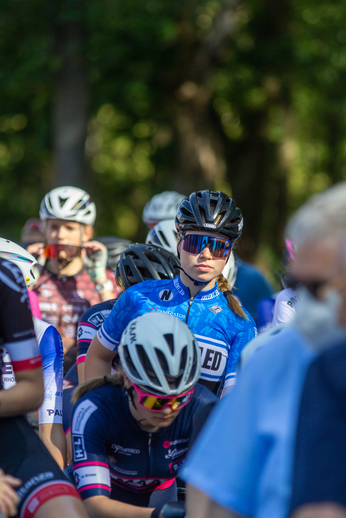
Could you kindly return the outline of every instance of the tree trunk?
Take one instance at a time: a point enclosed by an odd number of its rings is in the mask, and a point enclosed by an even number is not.
[[[85,0],[57,0],[54,5],[53,22],[54,51],[59,67],[54,77],[53,124],[53,150],[54,186],[69,185],[85,187],[85,144],[88,116],[88,83],[85,53],[86,33],[84,12],[85,8]]]

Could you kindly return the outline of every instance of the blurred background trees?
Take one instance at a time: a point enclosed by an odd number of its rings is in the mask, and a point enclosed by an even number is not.
[[[345,26],[346,0],[328,0],[325,4],[306,0],[148,0],[14,0],[0,4],[0,236],[17,239],[26,218],[37,215],[40,201],[47,190],[58,185],[69,184],[82,186],[93,194],[98,209],[97,234],[113,234],[140,240],[146,236],[140,216],[144,205],[153,194],[169,188],[187,194],[199,188],[219,188],[234,196],[245,216],[245,229],[239,254],[248,259],[279,256],[283,245],[282,231],[289,214],[309,196],[346,177],[346,31]]]

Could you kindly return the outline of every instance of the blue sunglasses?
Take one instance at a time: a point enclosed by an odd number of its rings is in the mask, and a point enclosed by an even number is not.
[[[221,238],[198,234],[190,234],[183,237],[182,247],[184,251],[197,255],[201,253],[207,246],[214,258],[224,258],[228,257],[231,251],[232,247],[232,243],[230,241]]]

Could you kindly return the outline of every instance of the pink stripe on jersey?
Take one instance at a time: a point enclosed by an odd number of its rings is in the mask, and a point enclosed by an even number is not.
[[[77,365],[81,363],[84,363],[86,358],[86,354],[78,356],[76,361]]]
[[[110,491],[110,487],[102,484],[95,484],[93,485],[85,486],[78,490],[80,492],[91,489],[101,488],[106,490],[109,491]]]
[[[33,370],[39,368],[42,364],[41,357],[39,354],[38,356],[24,360],[18,361],[12,361],[12,364],[14,372],[18,372],[25,371]]]
[[[175,482],[175,478],[174,478],[166,481],[157,487],[156,486],[155,490],[159,490],[168,488],[169,487]]]
[[[80,322],[78,325],[78,327],[85,325],[91,327],[96,330],[95,326],[91,324],[84,322]]]

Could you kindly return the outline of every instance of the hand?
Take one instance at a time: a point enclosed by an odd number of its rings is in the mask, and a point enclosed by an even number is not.
[[[87,256],[82,259],[88,271],[94,282],[101,284],[107,280],[106,272],[106,268],[108,256],[108,252],[106,246],[95,240],[86,242],[83,246],[87,253]]]
[[[0,511],[5,518],[9,516],[17,516],[17,510],[16,506],[20,500],[16,492],[13,488],[18,487],[22,484],[21,480],[15,478],[10,475],[5,475],[4,471],[0,468]]]
[[[40,242],[39,243],[35,243],[28,246],[27,249],[28,252],[33,255],[40,256],[44,254],[44,247],[45,247],[44,243]]]

